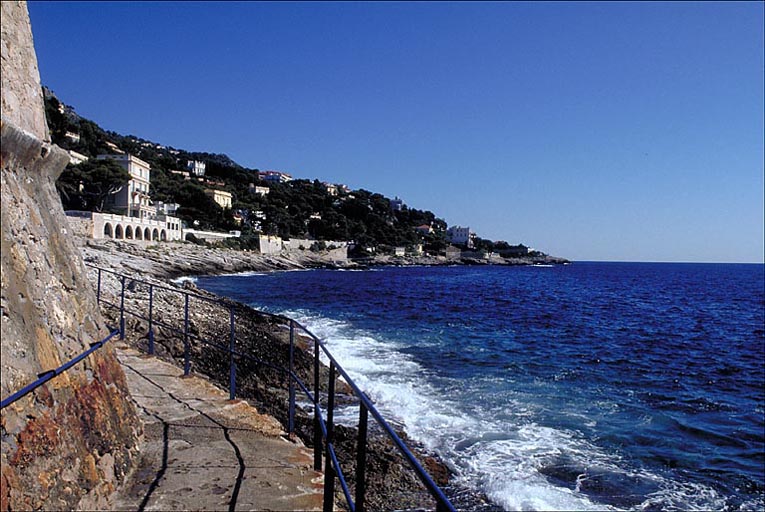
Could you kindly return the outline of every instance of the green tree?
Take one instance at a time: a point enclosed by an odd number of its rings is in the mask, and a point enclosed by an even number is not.
[[[478,251],[483,251],[490,252],[494,251],[494,242],[490,240],[481,238],[477,236],[474,240],[474,249]]]
[[[131,178],[129,172],[112,160],[89,160],[77,165],[70,165],[62,173],[56,184],[65,207],[69,209],[74,208],[101,212],[104,208],[106,200],[109,196],[117,192],[128,183]]]
[[[56,97],[52,96],[45,99],[45,112],[48,126],[50,131],[51,139],[54,143],[59,144],[65,139],[65,134],[68,127],[68,122],[65,114],[60,111],[62,105]]]

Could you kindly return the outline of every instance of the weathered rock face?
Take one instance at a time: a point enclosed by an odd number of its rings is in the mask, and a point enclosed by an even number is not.
[[[0,333],[2,340],[0,389],[3,399],[37,378],[37,374],[60,366],[108,334],[81,258],[69,235],[65,217],[54,182],[69,160],[66,152],[43,141],[47,135],[36,60],[25,2],[2,2],[2,99],[0,193],[1,197],[0,230],[2,249],[0,256]],[[3,410],[0,425],[2,438],[0,490],[1,510],[103,508],[105,498],[123,478],[134,458],[141,427],[129,398],[124,376],[109,344],[74,367]]]
[[[3,1],[0,13],[2,20],[2,45],[0,49],[2,61],[2,98],[0,102],[3,117],[20,128],[27,131],[42,141],[50,141],[44,110],[44,102],[40,84],[40,79],[26,2],[12,1]]]

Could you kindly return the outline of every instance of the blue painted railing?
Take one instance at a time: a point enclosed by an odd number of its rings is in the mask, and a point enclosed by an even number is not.
[[[5,408],[52,379],[68,370],[72,367],[103,346],[107,342],[121,332],[115,328],[107,337],[100,341],[91,343],[89,349],[57,368],[38,374],[38,379],[14,393],[0,402],[0,410]]]
[[[313,405],[314,470],[322,471],[322,456],[324,456],[324,511],[332,511],[334,506],[335,478],[339,482],[350,512],[361,512],[365,511],[367,435],[369,413],[388,436],[407,461],[436,503],[437,512],[456,510],[453,505],[405,444],[382,416],[371,401],[341,366],[327,348],[324,342],[295,320],[279,315],[263,312],[258,313],[285,323],[289,326],[289,367],[285,368],[236,350],[236,303],[208,297],[184,290],[158,285],[88,264],[97,274],[96,294],[100,303],[119,310],[120,339],[124,339],[126,314],[148,322],[147,338],[149,355],[155,353],[154,327],[158,326],[182,336],[184,341],[184,375],[189,375],[191,366],[191,342],[195,340],[229,353],[229,396],[232,401],[236,396],[236,358],[243,359],[267,366],[289,376],[288,434],[294,435],[295,402],[295,384],[299,387]],[[335,381],[339,373],[359,400],[359,416],[355,481],[355,492],[353,497],[338,460],[334,444],[334,427]],[[230,332],[227,346],[196,335],[190,331],[189,308],[190,297],[220,306],[228,310]],[[154,290],[160,290],[183,295],[183,329],[154,318]],[[297,375],[294,368],[294,349],[297,330],[301,331],[313,341],[313,393]],[[148,286],[148,316],[125,307],[126,288],[138,284]],[[325,421],[320,406],[320,355],[322,351],[329,361],[328,401]],[[115,276],[120,282],[119,305],[102,298],[102,281],[104,273]]]

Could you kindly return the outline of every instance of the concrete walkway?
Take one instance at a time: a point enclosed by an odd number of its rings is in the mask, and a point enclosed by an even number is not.
[[[116,351],[126,375],[130,391],[144,422],[144,436],[138,468],[121,492],[113,496],[113,510],[318,510],[322,508],[323,475],[312,469],[312,451],[298,444],[291,443],[281,437],[281,427],[272,417],[261,415],[244,401],[228,401],[228,394],[202,378],[192,376],[183,378],[181,369],[155,358],[143,355],[131,348],[120,346]]]

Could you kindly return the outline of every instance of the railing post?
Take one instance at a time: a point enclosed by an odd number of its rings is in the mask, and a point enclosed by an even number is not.
[[[333,417],[335,382],[335,366],[333,361],[330,361],[328,392],[327,418],[326,425],[327,431],[325,461],[325,469],[323,507],[324,512],[332,512],[334,505],[334,494],[335,472],[332,463],[330,448],[333,441]]]
[[[189,294],[185,292],[184,319],[184,375],[188,376],[190,372],[190,355],[189,338],[188,334],[189,330]]]
[[[355,512],[363,512],[365,507],[364,499],[365,497],[365,472],[366,466],[367,442],[368,409],[362,401],[360,404],[357,449],[356,476],[356,484],[355,507]]]
[[[149,284],[149,320],[148,343],[148,352],[150,355],[154,355],[154,343],[153,320],[153,284]]]
[[[126,276],[123,275],[121,278],[121,289],[120,312],[120,339],[124,341],[125,335],[125,324],[124,311],[125,289],[125,284]]]
[[[229,353],[230,357],[229,361],[230,369],[230,400],[234,400],[236,395],[236,364],[234,355],[235,349],[235,315],[234,306],[230,305],[230,342]]]
[[[102,272],[101,268],[98,268],[97,279],[97,302],[100,302],[101,288],[101,282]]]
[[[320,472],[322,465],[322,433],[320,421],[320,398],[319,349],[320,351],[319,342],[316,338],[314,341],[314,398],[315,400],[314,407],[314,469]]]
[[[295,328],[294,321],[290,319],[290,335],[289,358],[289,410],[288,429],[288,433],[291,437],[294,432],[295,397],[294,368],[294,348]]]
[[[450,508],[445,505],[440,501],[438,501],[436,507],[436,512],[450,512]]]

